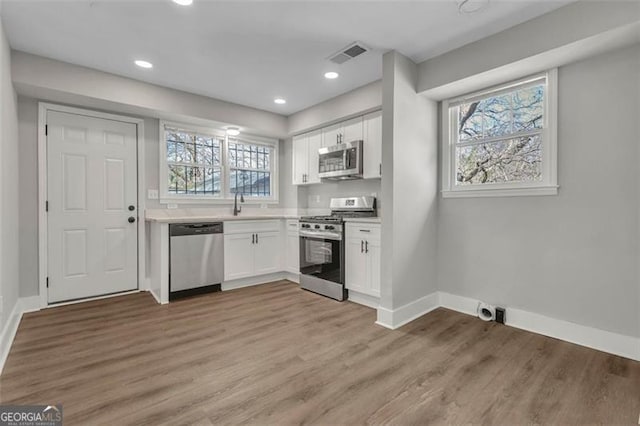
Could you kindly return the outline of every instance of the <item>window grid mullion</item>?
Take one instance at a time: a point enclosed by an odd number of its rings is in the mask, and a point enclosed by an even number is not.
[[[507,135],[488,138],[478,139],[470,141],[460,142],[456,142],[454,146],[457,147],[464,147],[498,142],[539,135],[543,135],[544,129],[538,129],[540,130],[521,132],[515,133]]]

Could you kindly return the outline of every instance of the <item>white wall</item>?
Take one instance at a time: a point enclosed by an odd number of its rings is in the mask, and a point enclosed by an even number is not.
[[[383,59],[383,136],[387,145],[383,146],[382,202],[385,207],[382,224],[382,256],[383,262],[381,304],[384,309],[395,310],[437,291],[436,257],[437,173],[437,104],[417,94],[417,64],[396,52],[387,52]]]
[[[0,21],[0,294],[2,298],[2,312],[0,316],[0,331],[4,329],[8,319],[17,302],[19,295],[19,207],[18,182],[19,176],[18,161],[17,96],[12,84],[11,74],[10,49]]]
[[[205,123],[201,120],[214,120],[223,124],[239,125],[244,132],[279,138],[287,135],[287,117],[278,114],[159,86],[75,65],[17,51],[12,51],[13,78],[15,86],[20,94],[27,97],[129,114],[139,116],[191,121]]]
[[[566,63],[577,60],[575,55],[588,54],[595,49],[605,48],[613,43],[637,42],[640,19],[640,2],[635,1],[605,0],[578,1],[488,37],[419,64],[419,74],[418,91],[422,92],[436,89],[440,90],[453,82],[461,82],[470,77],[477,80],[479,75],[489,71],[494,75],[507,72],[506,67],[512,64],[525,63],[529,74],[540,71],[534,68],[544,60],[548,59]],[[631,32],[617,31],[627,26]],[[556,51],[555,55],[544,55]],[[527,60],[536,57],[535,61]],[[565,45],[569,49],[562,49]]]
[[[19,237],[20,297],[38,295],[38,261],[39,257],[38,248],[38,176],[37,127],[38,105],[35,100],[18,97],[18,129],[19,151],[18,166],[19,172],[17,181],[19,190],[19,214],[20,218]]]
[[[640,44],[559,68],[559,195],[546,197],[440,199],[438,230],[438,280],[440,290],[630,336],[640,336],[639,274],[638,269],[640,169],[639,157],[640,79]]]

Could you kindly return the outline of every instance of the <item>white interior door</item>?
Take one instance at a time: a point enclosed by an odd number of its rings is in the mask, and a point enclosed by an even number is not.
[[[48,303],[65,301],[132,290],[138,288],[137,277],[137,128],[135,124],[68,113],[49,111],[47,115],[47,131],[48,266]]]

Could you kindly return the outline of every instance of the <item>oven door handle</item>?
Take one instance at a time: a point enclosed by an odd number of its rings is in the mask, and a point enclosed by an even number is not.
[[[333,233],[315,232],[310,232],[300,231],[299,235],[301,239],[302,238],[307,238],[319,240],[328,240],[341,241],[342,239],[341,235]]]

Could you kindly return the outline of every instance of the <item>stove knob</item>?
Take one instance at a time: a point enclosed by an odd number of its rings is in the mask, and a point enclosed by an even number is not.
[[[331,225],[328,225],[324,228],[327,230],[334,230],[335,228],[335,227]]]
[[[320,225],[315,225],[315,229],[320,229]]]

